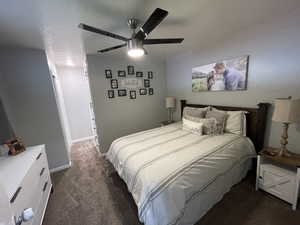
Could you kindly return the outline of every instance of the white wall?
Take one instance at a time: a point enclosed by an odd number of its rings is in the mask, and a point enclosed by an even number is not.
[[[88,79],[84,74],[84,68],[77,67],[57,66],[57,72],[60,82],[62,89],[66,110],[68,121],[70,127],[71,135],[73,141],[84,138],[93,136],[91,119],[90,106],[91,99]]]
[[[168,95],[172,95],[182,99],[186,99],[192,103],[214,104],[240,106],[255,106],[260,102],[272,102],[274,98],[292,96],[295,98],[300,98],[300,64],[299,62],[300,50],[299,46],[300,34],[299,24],[300,20],[300,9],[293,11],[289,16],[282,18],[274,18],[274,20],[250,29],[243,31],[236,35],[228,37],[224,37],[224,42],[195,53],[186,53],[171,57],[167,61],[167,85]],[[191,71],[194,66],[204,65],[232,57],[241,56],[249,53],[250,57],[248,91],[228,92],[207,92],[193,93],[191,85]],[[271,122],[270,113],[268,123],[265,144],[278,147],[281,134],[281,124],[277,123]],[[300,126],[291,125],[290,133],[288,149],[300,153]],[[178,106],[176,115],[178,120],[180,111]]]
[[[46,56],[44,51],[28,49],[1,49],[0,54],[0,71],[2,76],[0,85],[1,93],[5,108],[12,126],[17,136],[21,137],[27,146],[41,144],[46,144],[47,154],[50,168],[55,168],[69,164],[69,158],[60,120],[49,70]]]
[[[142,59],[134,60],[131,61],[126,55],[120,58],[109,56],[88,55],[87,59],[88,63],[88,69],[95,114],[100,144],[100,149],[102,152],[107,151],[112,141],[117,138],[125,135],[160,126],[160,121],[167,120],[167,112],[165,108],[164,102],[166,82],[165,79],[165,61],[156,61],[147,56]],[[135,67],[135,71],[139,70],[144,72],[149,71],[153,71],[155,79],[151,80],[151,85],[154,89],[154,95],[140,96],[137,92],[137,99],[133,100],[128,97],[119,97],[109,100],[107,97],[107,90],[111,89],[110,86],[110,80],[105,78],[105,69],[112,69],[114,74],[114,79],[116,76],[117,70],[127,70],[127,65],[132,65]],[[117,95],[116,90],[114,95]]]

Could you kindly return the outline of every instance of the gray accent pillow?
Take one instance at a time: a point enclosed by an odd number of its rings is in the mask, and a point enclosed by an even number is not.
[[[208,111],[206,114],[206,118],[215,118],[217,122],[217,134],[223,134],[225,129],[225,125],[227,117],[227,113],[218,111]]]
[[[190,116],[192,117],[203,118],[205,117],[207,111],[211,109],[208,107],[202,108],[186,107],[185,107],[183,111],[183,117]]]

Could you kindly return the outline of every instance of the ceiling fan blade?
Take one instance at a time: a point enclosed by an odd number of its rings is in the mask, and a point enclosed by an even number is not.
[[[141,40],[145,39],[148,34],[157,26],[161,23],[164,18],[168,15],[168,11],[158,8],[155,9],[155,10],[144,24],[140,29],[140,31],[134,36],[137,38]]]
[[[143,40],[143,44],[147,45],[158,44],[175,44],[180,43],[185,39],[181,38],[172,38],[174,39],[170,38],[172,39],[147,39]]]
[[[120,48],[124,47],[128,44],[121,44],[123,45],[119,45],[112,47],[100,50],[98,50],[98,53],[102,53],[106,52]]]
[[[84,30],[99,34],[111,37],[112,38],[124,41],[128,41],[128,38],[121,36],[117,34],[112,33],[107,31],[102,30],[98,28],[93,27],[82,23],[81,23],[77,26],[80,28]]]

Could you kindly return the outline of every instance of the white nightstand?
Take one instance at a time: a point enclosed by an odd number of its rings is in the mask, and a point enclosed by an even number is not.
[[[273,148],[266,148],[259,153],[257,160],[256,190],[261,189],[291,204],[292,204],[292,209],[296,211],[299,194],[300,172],[300,155],[293,155],[290,157],[272,156],[267,153],[270,151],[277,151]]]

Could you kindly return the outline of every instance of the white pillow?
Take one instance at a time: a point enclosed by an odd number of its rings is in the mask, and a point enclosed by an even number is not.
[[[217,120],[214,118],[202,118],[187,116],[188,117],[183,119],[191,121],[193,122],[202,123],[202,133],[206,135],[217,135],[218,133]]]
[[[183,130],[189,131],[193,133],[201,136],[202,135],[203,127],[203,123],[201,123],[193,121],[183,118],[182,120],[183,122],[183,127],[182,125]]]
[[[226,112],[228,116],[226,122],[225,128],[225,132],[240,135],[246,136],[246,115],[244,115],[248,112],[242,111],[225,111],[212,108],[212,110]]]

